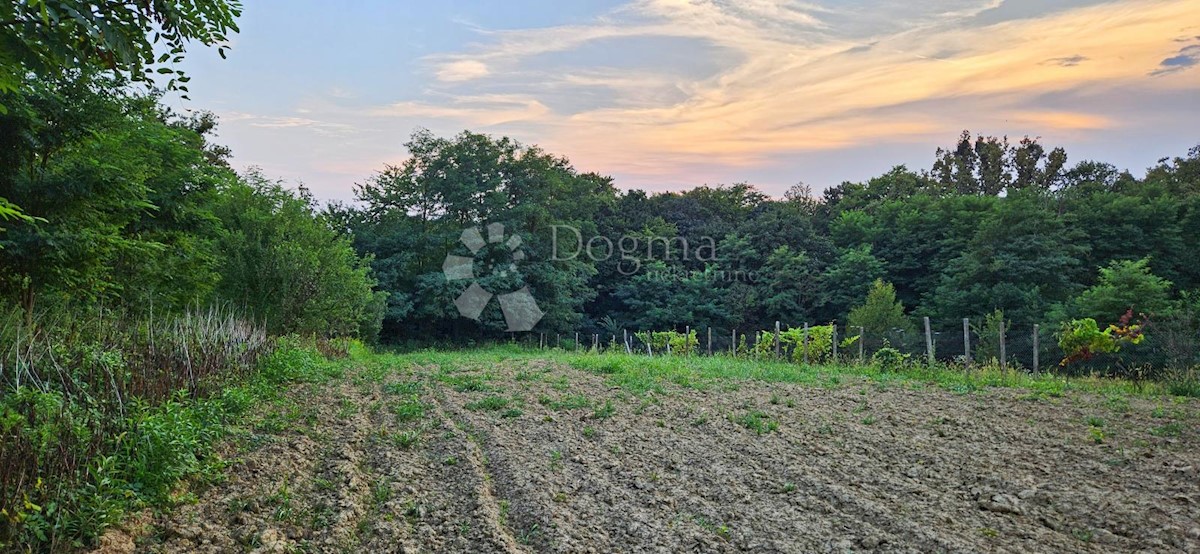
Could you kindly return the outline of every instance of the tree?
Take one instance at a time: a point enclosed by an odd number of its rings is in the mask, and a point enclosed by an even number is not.
[[[970,131],[964,130],[954,148],[949,150],[937,149],[931,175],[943,190],[959,194],[976,194],[995,197],[1006,191],[1030,188],[1049,189],[1059,182],[1067,159],[1065,150],[1056,147],[1047,154],[1045,148],[1034,139],[1025,136],[1017,146],[1010,146],[1007,137],[999,137],[978,135],[972,144]]]
[[[32,219],[25,215],[18,206],[9,202],[6,198],[0,197],[0,221],[8,220],[9,221],[22,221],[27,223],[32,222]],[[4,231],[4,227],[0,227],[0,234]]]
[[[60,80],[29,80],[20,93],[3,96],[13,109],[0,116],[0,127],[8,131],[0,135],[0,150],[4,163],[0,167],[0,194],[18,204],[30,218],[10,227],[0,238],[0,260],[5,270],[0,276],[0,288],[16,296],[30,323],[40,292],[57,291],[74,300],[97,299],[120,290],[111,263],[121,256],[149,257],[162,246],[125,231],[153,206],[146,178],[158,171],[158,163],[145,155],[161,137],[152,132],[163,124],[137,107],[138,99],[120,91],[118,80],[79,73]]]
[[[57,78],[62,70],[104,69],[133,80],[149,80],[155,74],[172,76],[167,88],[187,91],[188,76],[170,66],[182,61],[187,43],[193,41],[209,46],[217,45],[221,58],[225,57],[227,34],[238,31],[235,21],[241,12],[241,3],[235,0],[192,0],[185,2],[162,0],[126,2],[71,0],[28,0],[0,4],[0,92],[14,92],[29,72],[41,78]]]
[[[348,238],[339,235],[317,213],[313,199],[302,188],[297,194],[287,190],[279,183],[252,172],[222,189],[216,212],[224,227],[218,245],[223,261],[221,277],[216,289],[218,299],[231,304],[264,321],[269,331],[275,334],[300,333],[328,337],[369,335],[370,330],[377,329],[384,305],[384,293],[372,291],[376,283],[371,273],[369,257],[358,257]]]
[[[863,304],[856,307],[850,311],[848,320],[851,327],[861,327],[868,336],[882,336],[896,329],[903,331],[908,331],[912,329],[912,322],[906,317],[903,304],[896,299],[895,287],[881,279],[877,279],[872,285]]]
[[[768,321],[783,321],[790,325],[794,325],[813,320],[815,306],[818,302],[819,286],[818,274],[813,262],[806,253],[794,251],[784,244],[775,249],[768,257],[762,271],[760,298]]]
[[[697,328],[702,325],[727,325],[730,318],[718,295],[714,291],[718,276],[711,270],[702,272],[672,271],[664,262],[656,261],[648,264],[645,271],[631,277],[617,285],[615,294],[625,308],[619,320],[627,323],[632,329],[656,331],[661,330],[679,330],[688,325]]]
[[[442,268],[447,255],[475,257],[477,284],[496,295],[528,287],[544,315],[538,324],[540,329],[567,331],[581,322],[583,306],[597,295],[587,281],[596,273],[596,265],[585,255],[554,259],[553,226],[566,225],[578,230],[581,237],[591,238],[599,233],[594,217],[616,199],[611,179],[593,174],[578,174],[566,160],[510,139],[465,132],[447,140],[424,130],[416,132],[406,146],[412,155],[400,166],[389,167],[356,190],[365,207],[354,229],[356,246],[364,253],[374,253],[382,289],[391,293],[384,332],[390,335],[422,335],[430,333],[485,335],[502,333],[508,326],[496,302],[491,302],[480,315],[478,323],[467,320],[456,310],[454,300],[472,283],[465,280],[448,282]],[[491,271],[487,267],[508,267],[489,264],[512,257],[510,250],[470,252],[459,241],[464,230],[493,223],[503,224],[507,241],[510,235],[519,235],[521,258],[514,271]]]
[[[846,249],[821,277],[820,292],[822,296],[821,303],[826,313],[836,320],[844,321],[854,303],[867,296],[874,282],[883,278],[886,272],[884,263],[874,256],[870,245],[864,245],[859,247]]]
[[[923,311],[936,319],[950,320],[977,315],[999,309],[1019,324],[1030,324],[1041,320],[1050,305],[1066,299],[1076,288],[1079,278],[1078,269],[1087,249],[1078,230],[1068,227],[1052,210],[1047,200],[1039,190],[1015,192],[995,203],[995,207],[978,224],[978,229],[963,248],[962,253],[945,264],[936,290],[924,298]]]
[[[1172,283],[1153,274],[1149,265],[1149,257],[1138,260],[1118,260],[1099,270],[1099,283],[1085,290],[1069,302],[1071,318],[1091,318],[1099,322],[1113,322],[1129,310],[1151,316],[1167,314],[1172,308],[1169,296]]]

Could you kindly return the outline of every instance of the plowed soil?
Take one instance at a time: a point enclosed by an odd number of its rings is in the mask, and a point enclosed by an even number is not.
[[[1200,439],[1196,407],[1190,403],[1088,396],[1044,397],[1009,388],[962,394],[931,386],[845,382],[829,388],[735,380],[697,389],[668,385],[642,392],[619,388],[600,375],[541,360],[522,359],[485,367],[398,367],[386,372],[360,370],[340,381],[298,389],[242,439],[224,480],[154,521],[154,532],[138,541],[139,552],[978,552],[1200,552]]]

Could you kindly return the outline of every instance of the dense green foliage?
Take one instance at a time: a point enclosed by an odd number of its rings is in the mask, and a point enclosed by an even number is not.
[[[253,170],[239,176],[226,163],[230,150],[214,143],[215,116],[201,112],[185,118],[163,106],[158,93],[131,86],[161,72],[186,93],[187,77],[173,70],[187,41],[223,45],[241,8],[237,1],[107,3],[33,0],[0,7],[0,507],[0,550],[18,544],[41,552],[87,545],[129,509],[162,504],[177,481],[220,463],[208,450],[224,424],[282,384],[332,371],[323,357],[280,335],[302,336],[327,354],[345,338],[466,343],[498,339],[512,327],[494,296],[529,290],[541,313],[534,332],[584,336],[583,346],[622,350],[625,329],[651,346],[655,368],[682,380],[703,378],[692,366],[776,379],[818,378],[791,365],[682,364],[701,349],[700,329],[738,332],[734,353],[773,357],[775,322],[782,322],[779,347],[797,360],[832,361],[833,349],[872,341],[876,369],[975,387],[997,380],[1031,386],[1060,386],[1054,378],[1028,380],[987,366],[975,376],[960,375],[885,346],[886,334],[913,329],[916,316],[952,325],[969,316],[976,323],[978,361],[995,357],[996,337],[1017,325],[1059,329],[1058,342],[1068,362],[1139,346],[1145,333],[1194,347],[1200,315],[1200,147],[1150,168],[1141,179],[1098,161],[1069,165],[1063,149],[965,133],[951,149],[938,149],[928,172],[899,167],[861,183],[841,183],[817,197],[802,184],[775,200],[744,184],[702,186],[679,192],[619,191],[610,177],[577,171],[566,159],[514,141],[466,131],[448,139],[421,130],[406,144],[411,156],[357,186],[358,204],[320,206],[303,187],[293,191]],[[643,362],[606,355],[579,360],[633,383]],[[460,314],[461,295],[473,284],[490,293],[476,322]],[[1190,368],[1200,362],[1200,352],[1179,348],[1171,354],[1173,367]],[[450,279],[454,259],[470,259],[470,276]],[[864,336],[838,336],[846,324],[864,329]]]
[[[206,45],[217,45],[223,58],[227,33],[238,31],[235,20],[241,13],[241,3],[234,0],[195,0],[184,3],[161,1],[123,2],[68,0],[24,0],[0,4],[0,92],[16,91],[29,72],[44,78],[56,78],[62,69],[104,68],[133,79],[146,79],[155,74],[172,75],[168,86],[186,92],[187,76],[170,65],[182,61],[186,44],[191,40]],[[0,100],[0,110],[7,105]]]
[[[20,207],[24,215],[9,217],[0,236],[0,292],[21,306],[31,324],[39,311],[80,310],[102,305],[138,312],[175,312],[194,305],[227,304],[265,323],[270,332],[372,337],[377,329],[383,301],[366,263],[303,191],[293,192],[256,174],[235,175],[223,160],[228,151],[209,143],[214,119],[206,114],[182,119],[160,105],[155,94],[139,94],[118,79],[89,73],[75,73],[58,80],[29,79],[17,92],[2,96],[10,109],[0,117],[0,196]]]
[[[931,171],[917,172],[902,166],[862,183],[842,183],[815,197],[802,185],[773,200],[747,185],[703,186],[677,193],[618,192],[605,177],[576,173],[565,161],[510,141],[469,133],[445,140],[421,131],[408,146],[414,156],[401,167],[389,167],[358,189],[362,207],[336,208],[362,254],[373,254],[381,288],[389,294],[384,339],[494,336],[504,329],[494,301],[479,326],[457,314],[453,302],[469,283],[445,280],[440,264],[448,251],[470,256],[457,240],[464,227],[498,221],[523,238],[526,257],[516,275],[479,277],[478,284],[497,294],[527,285],[547,315],[535,331],[609,334],[609,329],[769,328],[776,319],[791,327],[835,321],[868,327],[875,333],[913,328],[914,317],[929,316],[937,326],[951,329],[966,316],[977,322],[999,310],[1011,325],[1052,329],[1073,318],[1091,317],[1107,326],[1132,307],[1158,321],[1177,320],[1200,283],[1200,268],[1187,244],[1200,230],[1200,147],[1180,158],[1164,159],[1139,179],[1104,163],[1084,161],[1069,167],[1063,149],[1047,149],[1031,138],[1010,146],[1006,139],[965,134],[954,148],[938,151]],[[488,256],[480,256],[475,275],[486,275]],[[549,252],[557,233],[559,249]]]

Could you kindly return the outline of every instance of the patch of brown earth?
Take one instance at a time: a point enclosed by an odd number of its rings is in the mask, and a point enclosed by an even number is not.
[[[925,552],[1014,551],[1155,552],[1200,551],[1200,441],[1194,404],[1155,405],[1093,397],[1041,398],[1008,389],[961,395],[932,387],[847,383],[833,388],[730,381],[704,390],[665,386],[662,391],[636,394],[611,385],[603,376],[541,362],[514,361],[490,367],[397,368],[380,384],[362,376],[293,392],[294,405],[282,407],[284,425],[261,425],[245,441],[252,445],[230,469],[228,479],[156,522],[158,532],[138,548],[150,552],[833,552],[856,551]]]

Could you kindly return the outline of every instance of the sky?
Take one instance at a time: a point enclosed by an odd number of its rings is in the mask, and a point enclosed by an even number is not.
[[[819,2],[779,0],[691,0],[466,2],[259,0],[247,2],[226,60],[196,44],[182,67],[191,76],[189,100],[168,96],[167,101],[180,110],[210,110],[220,117],[218,141],[233,148],[235,168],[257,166],[270,176],[305,185],[325,200],[353,200],[353,185],[406,158],[405,141],[420,127],[447,137],[464,130],[511,137],[570,159],[577,170],[613,175],[618,188],[660,191],[744,181],[775,197],[801,181],[817,191],[844,181],[862,181],[900,164],[926,170],[938,146],[951,146],[962,130],[1011,138],[1038,137],[1045,146],[1065,146],[1071,163],[1087,159],[1106,161],[1139,175],[1163,156],[1181,156],[1200,142],[1200,1],[982,0],[850,0]]]

